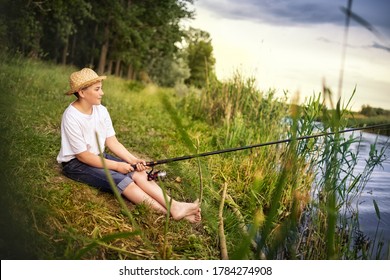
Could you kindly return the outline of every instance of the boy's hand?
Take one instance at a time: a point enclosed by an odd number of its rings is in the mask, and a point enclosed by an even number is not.
[[[134,167],[132,165],[125,162],[117,162],[117,166],[116,171],[122,173],[122,174],[126,174],[130,172],[134,171]]]
[[[143,160],[138,160],[138,162],[137,163],[132,165],[132,168],[136,171],[143,171],[147,169],[146,162]]]

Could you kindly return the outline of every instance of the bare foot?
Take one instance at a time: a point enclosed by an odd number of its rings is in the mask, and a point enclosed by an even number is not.
[[[174,220],[179,220],[189,216],[195,215],[194,216],[200,212],[199,203],[197,199],[196,201],[192,203],[178,202],[174,201],[172,203],[170,211],[172,216]]]
[[[198,213],[187,216],[182,219],[184,219],[190,222],[191,223],[199,223],[201,220],[201,212],[200,207]]]

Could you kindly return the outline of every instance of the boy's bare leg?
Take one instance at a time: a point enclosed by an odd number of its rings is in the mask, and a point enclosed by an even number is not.
[[[185,218],[191,222],[196,221],[194,222],[200,221],[200,213],[199,202],[197,199],[194,203],[179,202],[170,198],[167,194],[164,198],[163,190],[153,181],[148,181],[145,172],[135,172],[133,178],[135,183],[131,183],[125,190],[123,193],[127,198],[135,203],[146,202],[150,204],[153,208],[162,212],[166,213],[167,206],[165,200],[166,199],[171,202],[170,213],[173,219],[178,220]],[[133,185],[137,186],[140,189],[134,189]],[[133,189],[134,193],[131,193],[130,189]],[[164,211],[160,211],[163,207]]]
[[[153,209],[164,214],[167,212],[165,207],[151,197],[141,189],[138,185],[133,182],[122,192],[122,195],[128,199],[130,201],[136,204],[145,203],[149,204],[151,207]]]

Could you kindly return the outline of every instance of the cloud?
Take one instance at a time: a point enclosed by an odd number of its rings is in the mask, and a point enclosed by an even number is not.
[[[219,0],[215,1],[209,0],[203,1],[202,5],[220,16],[226,18],[265,22],[281,25],[312,23],[318,23],[342,21],[343,15],[338,11],[333,8],[335,4],[335,0],[331,0],[325,3],[321,1],[305,0],[294,1],[284,0],[244,0],[240,1],[232,0]]]
[[[215,16],[231,19],[243,20],[268,23],[278,25],[295,25],[318,24],[333,24],[341,26],[345,24],[345,15],[340,8],[346,7],[348,1],[332,0],[325,1],[311,0],[243,0],[239,1],[235,0],[199,0],[198,4],[213,12]],[[387,13],[390,11],[390,1],[386,0],[362,0],[358,1],[354,0],[352,6],[352,11],[374,26],[379,27],[385,31],[385,33],[390,34],[390,18]],[[356,22],[351,21],[351,25],[356,25]]]

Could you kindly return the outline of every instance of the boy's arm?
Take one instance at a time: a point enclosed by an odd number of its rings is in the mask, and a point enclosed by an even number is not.
[[[88,151],[85,151],[80,153],[76,155],[76,158],[80,161],[88,165],[98,168],[102,168],[104,167],[101,159],[100,156],[94,154]],[[134,170],[131,165],[131,164],[124,162],[119,162],[107,159],[104,159],[106,167],[111,170],[114,170],[121,173],[126,174]]]
[[[146,164],[144,160],[139,159],[129,152],[118,140],[114,134],[114,136],[108,137],[106,140],[105,144],[107,148],[117,156],[128,163],[132,165],[138,164],[137,165],[137,171],[141,171],[147,168],[143,168]]]

